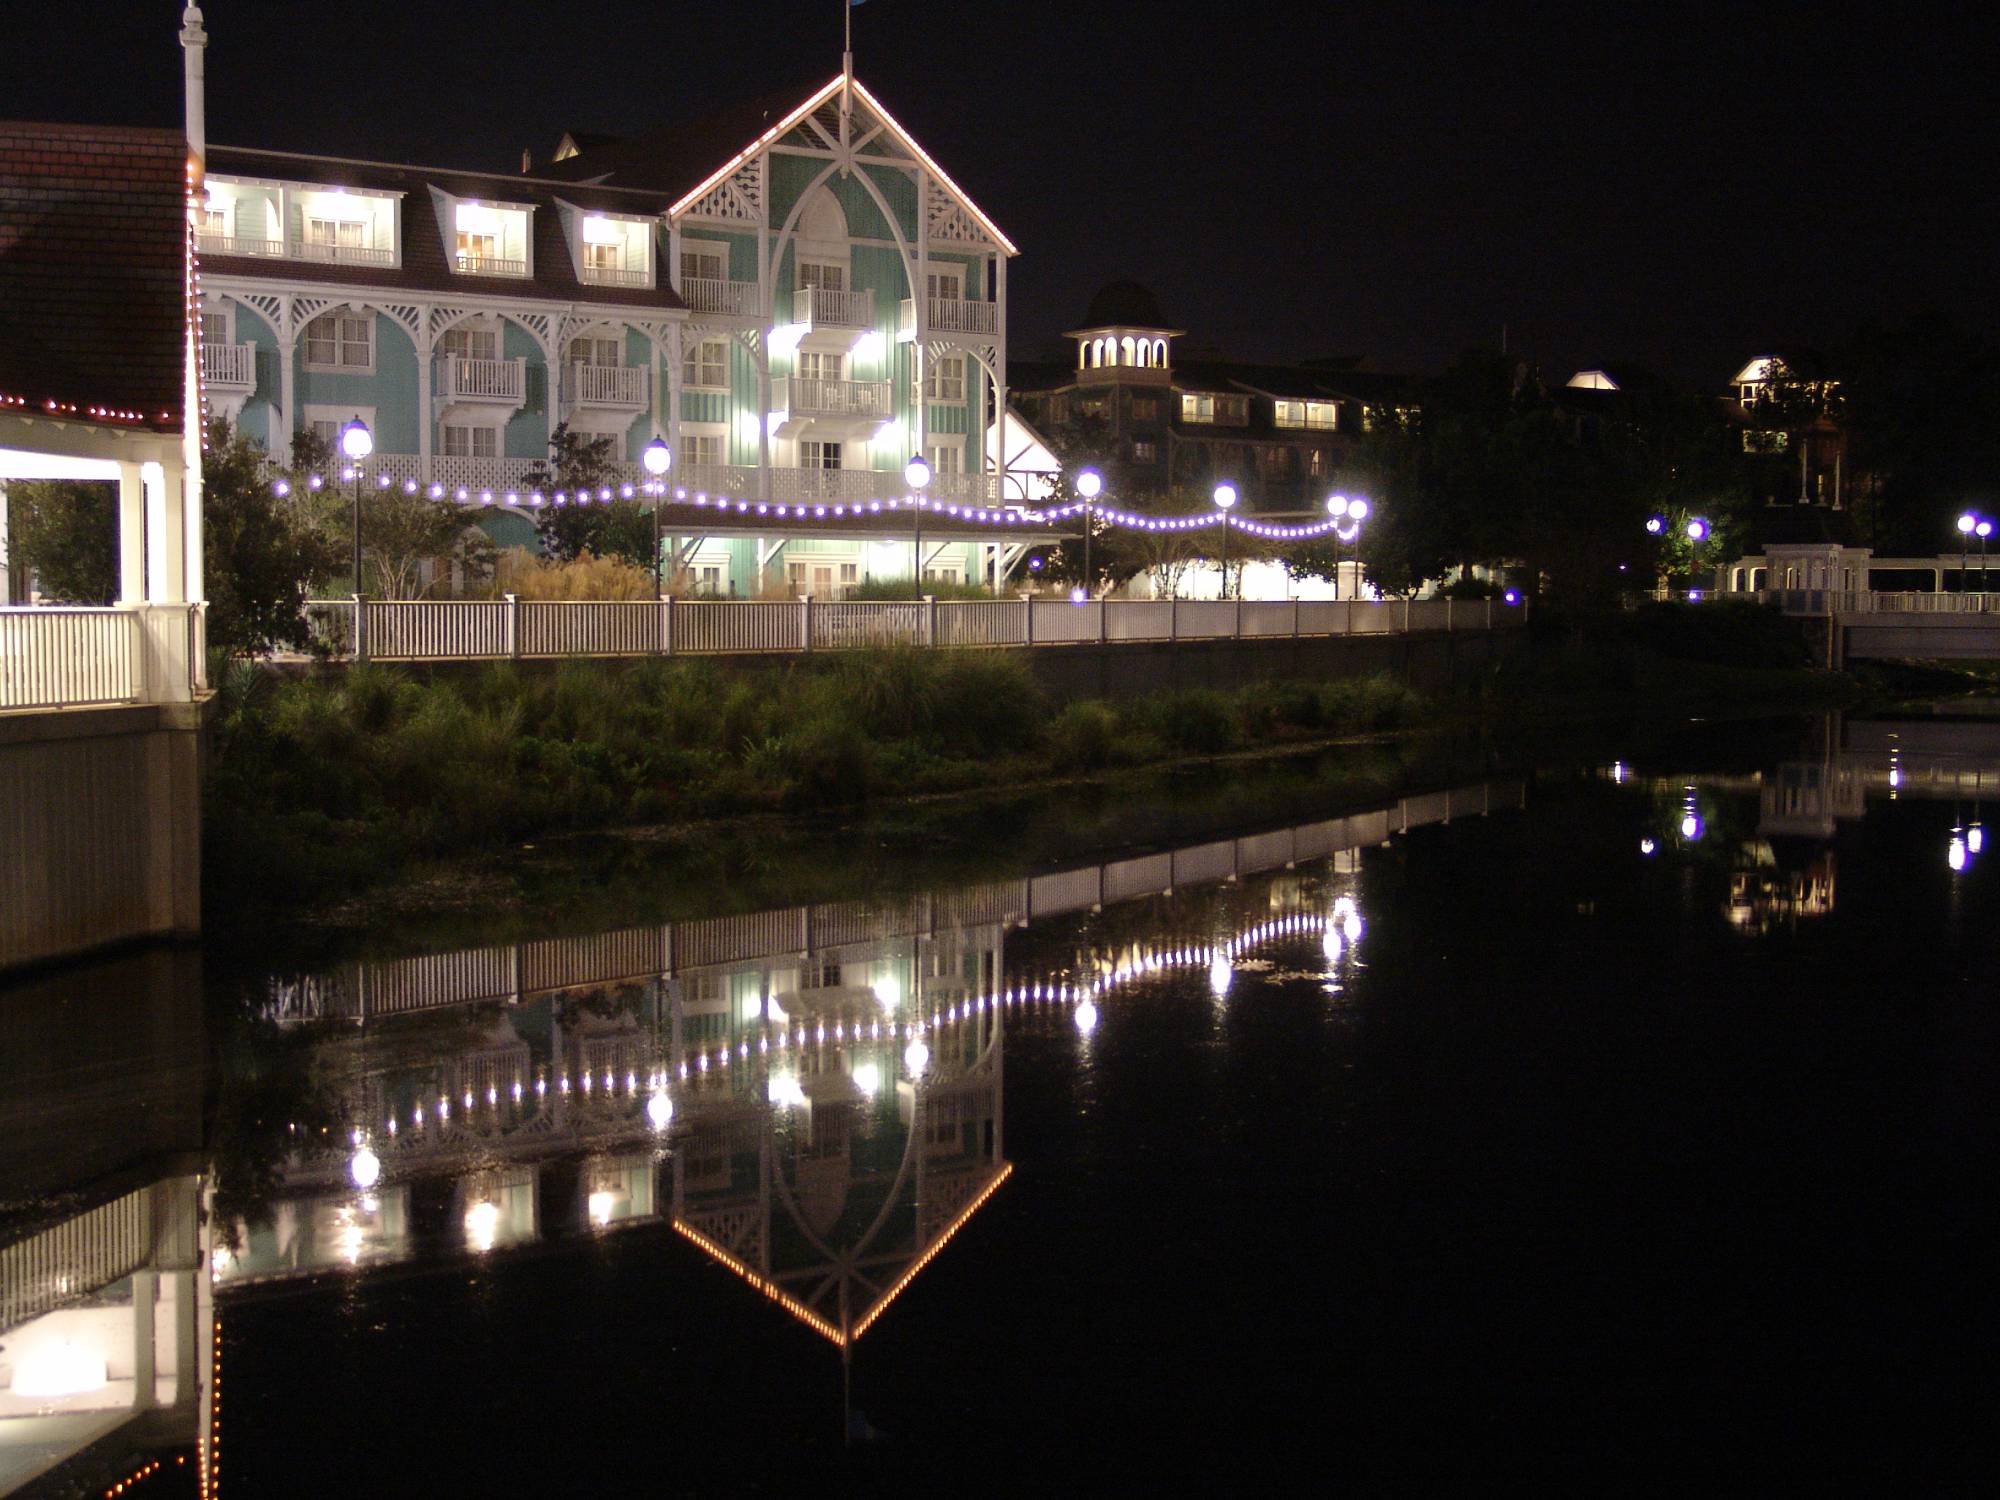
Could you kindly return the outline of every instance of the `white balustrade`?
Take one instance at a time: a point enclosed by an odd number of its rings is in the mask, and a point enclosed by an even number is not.
[[[962,601],[940,601],[935,605],[936,644],[946,646],[993,646],[1026,644],[1026,609],[1022,602],[966,600]]]
[[[286,246],[284,241],[253,237],[198,231],[196,237],[197,254],[202,255],[230,255],[268,258],[285,256]]]
[[[566,374],[567,396],[571,403],[621,409],[642,410],[647,406],[649,395],[649,370],[643,366],[619,366],[590,364],[578,362],[568,365]]]
[[[255,345],[248,343],[205,343],[202,347],[202,376],[207,386],[217,390],[246,391],[254,389],[256,382]]]
[[[125,703],[139,700],[144,685],[142,625],[137,611],[114,608],[33,607],[0,609],[0,710]]]
[[[754,316],[759,308],[757,284],[716,278],[684,277],[681,288],[682,298],[691,310],[740,316]]]
[[[533,657],[582,655],[599,656],[623,656],[660,653],[665,641],[666,607],[654,600],[605,602],[521,601],[517,628],[518,655]]]
[[[892,387],[889,381],[860,381],[788,376],[773,381],[773,409],[786,412],[792,420],[819,418],[848,418],[886,420],[893,415]]]
[[[448,355],[438,361],[438,398],[447,401],[503,401],[518,405],[525,400],[526,364],[525,358],[485,359]]]
[[[291,258],[327,263],[383,267],[395,265],[394,250],[384,247],[315,243],[300,239],[290,241],[289,252]]]
[[[821,649],[927,643],[927,620],[929,606],[921,602],[814,602],[810,606],[814,649]]]
[[[645,268],[591,267],[586,265],[579,274],[582,284],[644,289],[652,285],[651,271]]]
[[[455,256],[455,268],[463,274],[517,278],[525,278],[527,274],[527,262],[523,259],[458,252]]]
[[[812,328],[835,328],[865,330],[874,327],[874,293],[872,289],[851,290],[805,287],[795,291],[793,302],[793,322]]]
[[[995,303],[981,299],[932,298],[927,298],[926,313],[929,332],[935,334],[960,334],[993,335],[997,329],[997,307]],[[899,310],[899,336],[906,339],[915,335],[915,305],[913,299],[901,299]]]

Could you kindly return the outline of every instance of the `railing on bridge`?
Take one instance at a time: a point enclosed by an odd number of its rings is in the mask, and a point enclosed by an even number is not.
[[[138,700],[143,689],[141,621],[136,611],[116,608],[33,607],[0,609],[0,710],[127,703]]]
[[[2000,615],[2000,592],[1850,591],[1819,589],[1768,589],[1755,591],[1701,592],[1695,602],[1749,602],[1775,605],[1786,614],[1805,616],[1899,613],[1958,615]]]
[[[317,601],[308,606],[314,637],[334,657],[416,661],[548,657],[784,653],[888,644],[969,647],[1030,647],[1107,643],[1294,639],[1509,628],[1525,622],[1524,608],[1491,600],[1357,601],[1118,601],[1004,600],[877,602],[819,601],[734,601],[538,602],[509,597],[493,601]]]

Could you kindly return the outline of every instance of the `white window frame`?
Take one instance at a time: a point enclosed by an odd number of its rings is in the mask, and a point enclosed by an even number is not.
[[[724,337],[695,339],[684,346],[682,384],[685,390],[728,390],[730,373],[729,340]],[[710,346],[720,350],[719,364],[714,367],[720,370],[720,380],[711,382],[705,378],[710,366],[703,354]]]
[[[438,453],[440,457],[495,458],[502,456],[504,449],[504,436],[501,424],[486,422],[454,421],[449,423],[441,422],[438,429]],[[451,442],[445,435],[449,432],[462,432],[476,436],[468,438],[466,453],[450,452]],[[477,452],[476,434],[489,434],[492,444],[492,453]]]
[[[951,270],[927,270],[927,294],[933,300],[967,300],[965,293],[965,267],[954,264]]]
[[[801,439],[798,446],[799,467],[823,471],[839,471],[845,467],[844,443],[835,440]],[[824,460],[830,456],[833,460],[830,464]]]
[[[801,290],[811,286],[825,287],[824,275],[828,270],[837,273],[839,285],[830,289],[843,292],[852,291],[849,263],[844,259],[825,254],[795,253],[795,290]],[[821,273],[817,281],[808,280],[806,273],[809,267]]]
[[[300,331],[305,370],[319,372],[372,375],[376,373],[377,361],[376,314],[371,308],[357,312],[348,308],[336,307],[323,312],[308,322]],[[351,341],[344,337],[338,319],[360,319],[367,328],[367,359],[365,364],[346,363],[340,356]],[[312,326],[329,319],[336,320],[333,341],[336,358],[331,362],[313,360],[311,351],[314,340],[311,333]]]
[[[302,243],[323,248],[372,250],[371,220],[367,218],[334,218],[316,214],[308,214],[303,218]],[[314,226],[325,226],[334,232],[331,240],[314,239]],[[341,233],[349,229],[356,231],[353,244],[342,243]]]
[[[376,451],[380,450],[376,407],[345,404],[306,404],[301,409],[300,431],[309,432],[329,424],[333,430],[329,445],[337,469],[347,466],[347,460],[341,452],[338,437],[339,429],[358,416],[378,439]]]
[[[722,466],[728,463],[728,430],[726,424],[692,424],[683,422],[680,427],[681,450],[673,456],[673,469],[668,476],[670,481],[673,472],[689,466]],[[697,442],[713,443],[713,458],[699,455],[694,446]]]
[[[1180,418],[1182,422],[1209,425],[1215,424],[1215,397],[1209,393],[1183,392],[1180,399],[1181,403]]]
[[[624,366],[625,340],[618,334],[599,331],[582,333],[572,337],[564,355],[566,363],[616,368]],[[590,345],[589,357],[579,358],[578,351],[580,345]],[[604,346],[608,347],[612,357],[608,360],[599,360],[596,356],[604,352]]]
[[[930,463],[934,476],[959,476],[965,473],[965,446],[962,439],[952,436],[932,435],[925,445],[925,458]]]
[[[849,378],[850,367],[848,355],[842,351],[799,350],[795,356],[795,367],[800,378],[827,381],[843,381]],[[809,373],[806,368],[807,361],[813,361],[814,369]],[[828,373],[829,363],[832,373]]]
[[[731,246],[726,242],[685,238],[681,241],[679,254],[682,258],[679,269],[681,278],[684,282],[690,274],[685,262],[688,256],[714,256],[719,260],[720,272],[718,277],[709,279],[730,280]]]
[[[498,360],[504,356],[504,331],[498,319],[476,318],[461,322],[439,334],[437,348],[439,353],[454,357]],[[446,340],[456,338],[488,337],[492,339],[493,353],[489,355],[462,352],[448,346]]]
[[[200,310],[200,317],[205,320],[209,318],[218,317],[224,320],[224,336],[218,342],[229,344],[236,342],[235,335],[235,303],[226,300],[211,304],[205,303]],[[203,336],[204,342],[211,342],[204,331]]]
[[[1276,398],[1274,402],[1274,426],[1285,429],[1305,429],[1308,418],[1308,403],[1302,399]]]
[[[950,405],[966,404],[969,381],[969,361],[966,355],[933,355],[923,361],[923,398],[927,403]],[[944,378],[948,366],[954,373],[954,378],[949,382]]]

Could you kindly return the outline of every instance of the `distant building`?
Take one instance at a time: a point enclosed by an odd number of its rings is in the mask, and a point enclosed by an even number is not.
[[[1186,331],[1171,324],[1150,290],[1133,280],[1110,283],[1093,297],[1081,325],[1064,335],[1075,343],[1074,360],[1063,364],[1016,362],[1009,367],[1016,408],[1041,431],[1052,435],[1091,419],[1102,421],[1106,456],[1117,468],[1114,482],[1132,495],[1159,494],[1175,486],[1203,487],[1226,480],[1237,486],[1247,510],[1259,512],[1317,511],[1360,438],[1384,412],[1411,407],[1410,383],[1403,377],[1360,371],[1357,360],[1325,360],[1293,365],[1267,365],[1175,350]]]
[[[1849,454],[1849,434],[1842,420],[1841,386],[1817,356],[1800,351],[1789,354],[1764,354],[1747,361],[1732,378],[1726,400],[1732,417],[1740,426],[1744,452],[1766,458],[1755,480],[1759,498],[1769,505],[1815,505],[1841,510],[1851,498],[1872,488],[1872,478],[1854,473]]]

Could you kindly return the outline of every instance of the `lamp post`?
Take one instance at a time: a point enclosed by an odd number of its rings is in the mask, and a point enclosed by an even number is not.
[[[670,469],[672,460],[671,450],[662,437],[655,435],[642,451],[642,465],[652,477],[653,502],[652,511],[652,559],[656,598],[663,594],[660,522],[660,508],[664,490],[664,478]]]
[[[1955,525],[1961,537],[1961,550],[1960,593],[1966,592],[1967,574],[1967,552],[1970,537],[1977,524],[1977,517],[1969,512],[1960,514]]]
[[[357,413],[351,421],[340,428],[339,439],[341,451],[351,464],[353,485],[352,506],[352,561],[354,594],[362,595],[361,488],[361,462],[373,452],[373,439],[370,429]]]
[[[1094,579],[1091,562],[1092,534],[1094,530],[1094,500],[1101,493],[1103,481],[1100,472],[1086,467],[1076,476],[1075,489],[1084,502],[1084,529],[1083,581],[1087,593],[1094,591]]]
[[[1697,516],[1689,519],[1684,529],[1691,545],[1691,580],[1690,597],[1699,599],[1699,557],[1701,545],[1709,533],[1710,527],[1705,518]]]
[[[922,583],[921,526],[923,510],[924,491],[932,478],[932,470],[928,461],[921,454],[910,457],[905,466],[904,475],[907,484],[914,493],[913,596],[921,598]]]
[[[1982,518],[1976,523],[1975,532],[1981,543],[1981,566],[1979,575],[1981,584],[1980,593],[1985,594],[1987,587],[1987,541],[1993,530],[1993,521]]]
[[[1335,548],[1334,597],[1337,601],[1340,596],[1340,579],[1341,549],[1344,543],[1339,522],[1348,515],[1350,501],[1344,495],[1334,494],[1326,502],[1326,509],[1334,524]]]
[[[1217,484],[1213,492],[1213,502],[1220,513],[1222,530],[1221,553],[1221,581],[1220,598],[1227,598],[1229,589],[1228,572],[1228,551],[1230,524],[1230,512],[1237,501],[1237,493],[1234,487],[1227,483]]]

